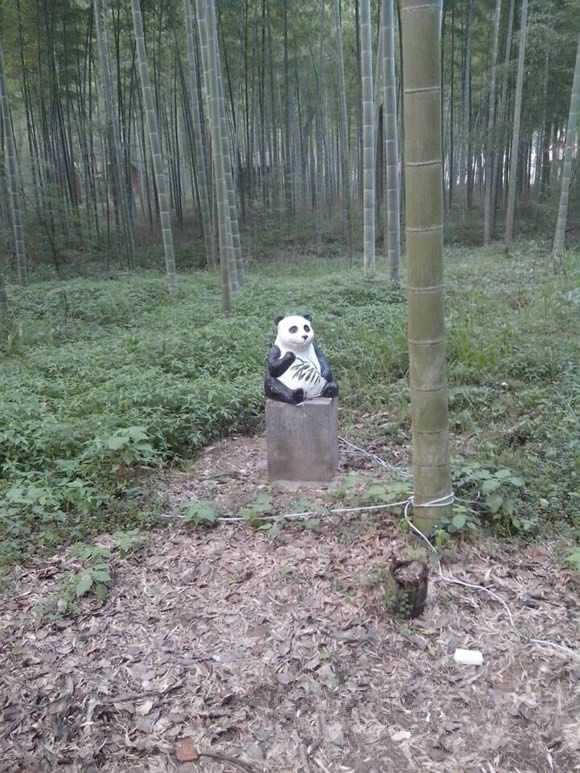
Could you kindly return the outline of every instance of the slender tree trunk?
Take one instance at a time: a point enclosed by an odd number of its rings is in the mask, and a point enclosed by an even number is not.
[[[454,115],[455,111],[455,3],[451,4],[451,47],[450,54],[451,58],[450,69],[450,97],[449,120],[449,149],[448,153],[449,175],[449,190],[448,205],[450,211],[452,206],[455,183],[455,147],[454,143],[455,129],[455,119]]]
[[[290,97],[289,74],[289,57],[288,34],[288,0],[283,0],[283,5],[284,65],[284,111],[285,117],[284,180],[284,193],[286,209],[286,214],[289,222],[294,213],[292,193],[292,181],[291,177],[292,171],[290,139],[291,135],[290,118]]]
[[[316,74],[317,100],[315,123],[315,174],[312,185],[316,185],[316,197],[315,222],[317,245],[317,256],[322,254],[322,235],[321,218],[322,200],[328,203],[327,179],[325,173],[325,147],[323,139],[324,104],[323,74],[325,29],[325,0],[320,0],[318,39],[318,66]]]
[[[495,119],[495,92],[497,63],[499,40],[499,30],[501,14],[501,0],[496,0],[491,58],[490,66],[489,99],[485,159],[485,176],[484,183],[485,187],[484,220],[484,245],[490,244],[492,232],[492,215],[491,211],[492,203],[492,180],[494,169],[494,141]]]
[[[551,120],[547,120],[544,129],[541,178],[541,194],[543,198],[547,198],[550,192],[551,176],[551,170],[550,147],[552,132],[552,124]]]
[[[352,258],[352,211],[349,158],[348,126],[343,52],[342,35],[339,0],[333,0],[337,53],[338,79],[338,92],[340,115],[339,125],[340,129],[340,146],[339,146],[344,216],[344,228],[347,252],[350,261]]]
[[[569,112],[566,134],[563,169],[561,183],[561,189],[558,215],[553,246],[553,256],[556,267],[561,268],[565,245],[565,234],[567,217],[569,190],[571,177],[572,157],[577,131],[577,118],[580,101],[580,34],[578,38],[577,50]]]
[[[133,207],[131,182],[125,174],[126,166],[124,162],[118,119],[118,113],[113,103],[113,94],[110,67],[110,49],[108,41],[107,0],[93,0],[94,15],[99,59],[100,79],[107,123],[107,139],[109,155],[109,164],[112,180],[112,189],[114,205],[119,212],[123,235],[123,242],[128,270],[132,270],[134,266],[135,244],[132,211]]]
[[[549,64],[550,60],[549,51],[546,51],[544,62],[543,94],[542,97],[542,117],[539,129],[537,133],[536,154],[536,158],[534,174],[534,199],[538,200],[541,194],[542,165],[543,161],[544,143],[544,132],[546,131],[547,117],[547,106],[549,73]]]
[[[216,45],[217,35],[214,37],[212,26],[213,12],[209,5],[214,0],[197,0],[197,17],[209,105],[210,129],[213,142],[214,187],[217,201],[218,234],[222,280],[222,298],[224,313],[228,314],[231,310],[232,285],[231,273],[234,268],[233,245],[231,230],[228,189],[226,178],[226,161],[224,157],[223,125],[220,104],[220,87],[217,60],[219,53]]]
[[[386,253],[389,262],[391,280],[395,286],[399,286],[400,246],[400,198],[398,136],[396,85],[393,0],[383,0],[383,98],[384,110],[383,114],[385,146],[386,184],[386,211],[385,234]]]
[[[26,256],[23,232],[20,187],[20,176],[13,131],[12,120],[5,75],[3,52],[0,43],[0,117],[3,127],[6,146],[7,178],[11,217],[19,283],[23,286],[27,283],[27,273]]]
[[[508,25],[506,35],[504,62],[501,90],[496,125],[496,168],[492,178],[492,214],[491,237],[495,234],[499,198],[505,186],[503,178],[504,158],[508,156],[507,125],[505,119],[507,108],[507,100],[509,77],[509,67],[511,55],[515,9],[515,0],[510,0],[508,15]]]
[[[441,518],[450,514],[451,487],[449,450],[442,251],[443,235],[441,123],[441,71],[440,64],[441,0],[402,0],[405,144],[407,261],[408,265],[408,327],[413,448],[414,504],[413,521],[423,531],[430,532]]]
[[[229,266],[228,276],[233,294],[239,289],[243,282],[243,265],[237,206],[233,158],[234,152],[231,141],[226,111],[226,104],[217,27],[216,0],[209,0],[207,7],[208,13],[208,31],[210,36],[208,40],[209,46],[215,48],[216,55],[213,63],[216,71],[218,86],[218,102],[221,124],[221,138],[225,177],[228,200],[230,250],[228,254]],[[233,111],[233,97],[231,103],[234,126],[234,135],[236,134],[235,115]],[[230,95],[232,94],[230,83]]]
[[[374,119],[372,57],[370,0],[360,0],[361,40],[361,65],[362,87],[363,125],[363,173],[364,263],[364,273],[367,274],[375,271],[375,194]]]
[[[184,13],[187,49],[189,73],[189,99],[191,107],[195,153],[196,154],[195,163],[196,179],[199,193],[200,209],[208,263],[213,264],[215,256],[214,235],[211,213],[211,196],[207,173],[207,163],[206,144],[202,124],[202,106],[198,97],[198,85],[194,30],[191,0],[184,0]]]
[[[164,248],[166,268],[169,290],[171,294],[177,294],[177,282],[169,197],[167,170],[162,154],[162,149],[155,100],[150,80],[146,53],[140,0],[132,0],[132,10],[141,84],[154,169],[160,218]]]
[[[517,170],[518,166],[521,116],[526,45],[528,0],[522,0],[520,32],[516,86],[514,102],[514,112],[511,154],[511,166],[508,184],[508,198],[506,216],[505,244],[509,246],[513,237],[517,183]]]
[[[357,99],[357,113],[358,117],[357,136],[357,177],[358,197],[362,201],[364,207],[364,146],[363,142],[364,129],[363,106],[364,96],[361,91],[361,96]],[[358,82],[362,82],[363,77],[361,47],[360,0],[355,0],[355,34],[356,56]]]
[[[467,0],[467,5],[465,27],[465,37],[463,61],[462,76],[461,115],[461,130],[458,167],[460,216],[462,224],[465,224],[466,211],[468,207],[469,171],[471,157],[468,151],[470,144],[469,140],[471,93],[471,54],[472,16],[473,0]]]
[[[472,80],[473,72],[470,61],[468,74],[467,113],[466,138],[466,185],[467,187],[465,200],[467,210],[471,210],[473,205],[473,197],[474,169],[478,168],[478,162],[474,163],[473,145],[472,122],[473,85]]]
[[[9,315],[9,306],[8,297],[6,289],[4,277],[2,271],[0,271],[0,318],[2,317],[7,318]]]

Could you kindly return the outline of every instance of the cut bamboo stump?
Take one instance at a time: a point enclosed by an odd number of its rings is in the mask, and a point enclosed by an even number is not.
[[[268,476],[270,481],[291,482],[329,482],[334,478],[338,465],[337,402],[335,398],[314,398],[297,405],[293,405],[267,399],[266,408],[266,429],[268,464]]]
[[[428,567],[425,562],[418,560],[396,560],[391,563],[386,588],[387,606],[395,616],[406,619],[411,619],[420,616],[424,610],[427,595],[428,583]]]

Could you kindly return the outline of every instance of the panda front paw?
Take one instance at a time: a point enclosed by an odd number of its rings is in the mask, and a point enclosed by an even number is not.
[[[338,384],[333,381],[328,382],[322,392],[322,397],[333,398],[338,396]]]
[[[292,395],[295,404],[303,403],[304,399],[304,390],[301,388],[300,388],[293,390]]]

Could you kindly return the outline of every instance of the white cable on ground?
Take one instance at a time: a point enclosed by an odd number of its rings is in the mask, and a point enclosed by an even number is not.
[[[328,514],[339,514],[355,512],[367,512],[404,506],[408,500],[401,500],[401,501],[377,505],[356,507],[336,508],[325,509],[325,513],[321,513],[316,511],[306,511],[298,513],[283,514],[275,515],[251,516],[251,520],[271,520],[302,519],[314,516]],[[216,519],[221,522],[232,522],[247,521],[249,518],[242,516],[224,516]]]
[[[373,459],[378,464],[383,467],[392,471],[401,477],[410,478],[411,474],[408,470],[392,465],[384,460],[376,454],[368,451],[356,445],[339,434],[338,438],[340,442],[359,453],[360,453]]]
[[[484,586],[466,582],[443,574],[441,563],[438,552],[421,530],[412,523],[408,515],[408,511],[411,506],[418,507],[443,507],[452,505],[454,501],[454,495],[452,491],[451,493],[430,502],[418,504],[414,503],[414,495],[410,496],[405,505],[403,514],[406,522],[409,526],[426,544],[436,559],[438,572],[443,581],[476,590],[484,591],[503,606],[507,613],[511,626],[515,629],[513,618],[509,607],[505,601],[492,591]]]
[[[400,501],[375,505],[354,507],[334,508],[324,509],[323,513],[316,510],[274,515],[270,514],[261,515],[257,514],[249,517],[229,515],[220,516],[215,519],[217,522],[226,523],[242,522],[250,520],[262,520],[267,521],[280,520],[303,519],[314,516],[360,512],[362,513],[399,507],[404,507],[408,501],[408,499]],[[182,515],[161,514],[161,518],[172,518],[184,519],[188,516]]]

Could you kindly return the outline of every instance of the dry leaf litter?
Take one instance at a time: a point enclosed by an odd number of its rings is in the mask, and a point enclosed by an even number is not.
[[[213,529],[195,529],[176,517],[189,502],[211,498],[222,513],[234,513],[267,487],[264,437],[235,437],[204,450],[191,472],[164,481],[166,527],[150,533],[138,555],[115,561],[114,584],[105,605],[83,598],[77,617],[42,620],[37,612],[43,601],[58,592],[68,568],[66,553],[20,569],[0,598],[0,771],[16,771],[152,771],[305,771],[342,772],[405,771],[531,773],[580,771],[580,733],[578,691],[578,600],[573,577],[555,563],[548,547],[537,545],[522,549],[485,541],[475,546],[462,545],[445,570],[460,579],[490,587],[508,603],[516,628],[511,627],[504,608],[486,594],[445,583],[432,568],[426,610],[420,619],[407,622],[393,619],[385,612],[383,587],[369,580],[406,544],[398,513],[323,517],[318,532],[290,521],[276,537],[242,523],[225,523]],[[278,512],[291,512],[298,495],[328,503],[350,469],[357,468],[362,477],[385,479],[368,458],[353,458],[352,450],[343,453],[338,480],[331,486],[299,491],[273,490]],[[461,666],[452,660],[456,647],[482,650],[485,663],[480,667]],[[406,463],[399,448],[376,449],[396,464]],[[560,644],[562,648],[531,643],[531,638]]]

